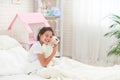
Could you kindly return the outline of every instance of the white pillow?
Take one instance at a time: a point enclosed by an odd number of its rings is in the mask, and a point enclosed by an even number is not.
[[[27,59],[28,55],[27,51],[24,51],[26,50],[22,47],[16,47],[6,50],[0,50],[0,75],[10,75],[17,74],[21,74],[25,73],[25,71],[27,63]]]
[[[13,38],[10,37],[6,35],[0,35],[0,49],[2,50],[9,49],[14,47],[21,46],[20,43]]]

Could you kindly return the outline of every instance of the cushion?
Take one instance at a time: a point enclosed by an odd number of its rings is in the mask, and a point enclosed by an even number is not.
[[[10,37],[6,35],[0,35],[0,49],[3,50],[9,49],[14,47],[21,46],[20,43],[13,38]]]
[[[27,61],[28,53],[20,44],[20,43],[13,38],[10,37],[6,35],[1,35],[0,38],[0,75],[10,75],[17,74],[21,74],[25,73],[27,63],[28,63]]]

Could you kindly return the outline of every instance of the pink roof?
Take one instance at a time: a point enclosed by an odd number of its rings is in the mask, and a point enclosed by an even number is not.
[[[38,13],[26,13],[22,14],[16,14],[16,15],[11,23],[8,28],[9,31],[11,29],[13,24],[15,21],[17,17],[19,17],[23,24],[25,26],[29,33],[33,32],[32,31],[29,25],[31,23],[41,23],[42,22],[43,23],[47,26],[49,26],[48,22],[42,14]]]

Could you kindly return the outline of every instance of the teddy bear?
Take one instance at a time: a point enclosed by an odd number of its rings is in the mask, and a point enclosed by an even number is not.
[[[49,44],[44,44],[43,43],[42,48],[44,55],[45,58],[48,58],[51,54],[53,50],[54,45],[59,43],[60,40],[59,39],[57,36],[53,36]],[[55,57],[53,57],[53,58],[48,65],[49,66],[54,66],[55,64]]]
[[[58,44],[60,40],[59,39],[57,36],[53,36],[52,39],[49,44],[50,45],[53,47],[54,47],[54,45]]]

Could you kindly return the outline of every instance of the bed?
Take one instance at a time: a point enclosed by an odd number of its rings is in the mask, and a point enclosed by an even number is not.
[[[120,80],[120,65],[116,65],[109,67],[104,67],[88,65],[77,61],[69,58],[67,57],[56,58],[56,62],[54,66],[50,66],[46,68],[42,68],[41,70],[35,72],[31,72],[33,73],[28,75],[28,74],[26,70],[30,67],[28,65],[27,58],[28,52],[14,39],[6,35],[0,35],[0,80],[34,80]]]

